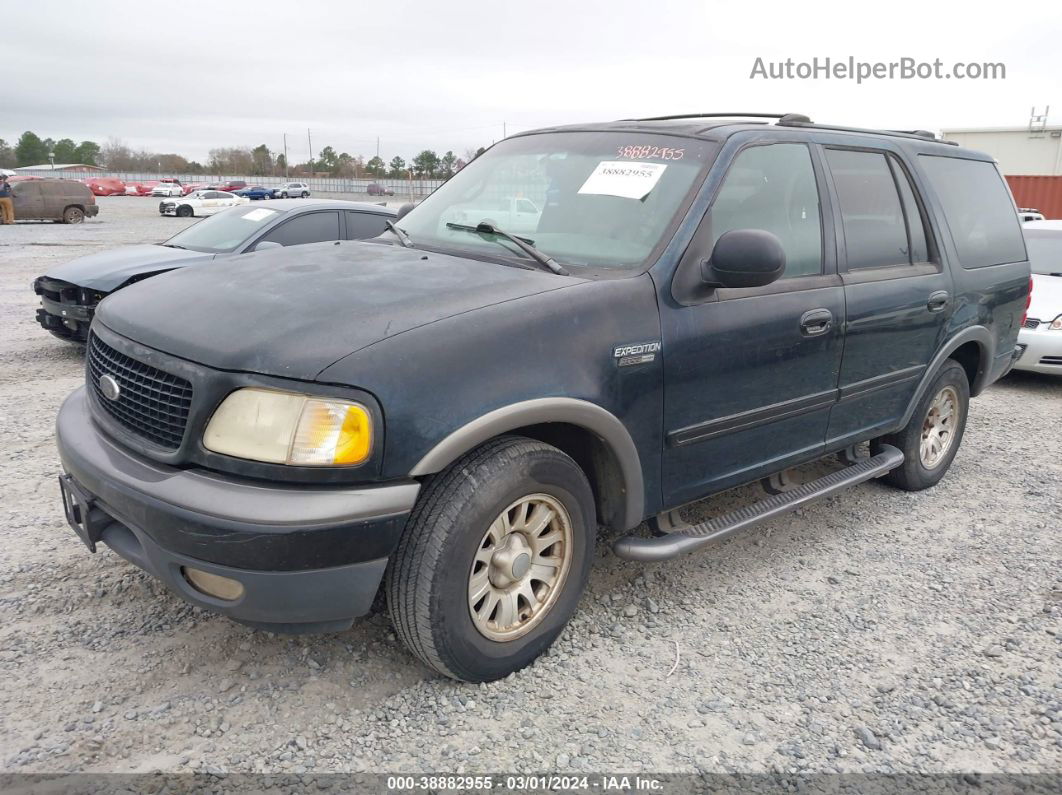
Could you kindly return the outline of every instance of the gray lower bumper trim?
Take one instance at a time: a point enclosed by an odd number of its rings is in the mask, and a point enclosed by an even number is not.
[[[245,570],[201,561],[163,549],[142,531],[114,522],[103,530],[102,541],[120,556],[159,579],[171,590],[187,602],[236,620],[278,631],[300,632],[309,630],[336,631],[349,626],[355,618],[369,611],[386,568],[387,558],[325,569],[275,572]],[[244,594],[238,600],[228,601],[215,598],[196,590],[183,575],[181,567],[190,567],[239,581],[244,586]]]

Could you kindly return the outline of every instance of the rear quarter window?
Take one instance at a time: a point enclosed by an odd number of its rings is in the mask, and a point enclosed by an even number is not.
[[[1026,259],[1025,245],[1014,205],[1003,179],[994,163],[948,156],[920,155],[919,160],[939,199],[962,267],[969,269],[1022,261]]]

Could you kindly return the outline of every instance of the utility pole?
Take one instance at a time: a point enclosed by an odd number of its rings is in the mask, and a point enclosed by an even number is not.
[[[377,136],[376,143],[376,156],[378,159],[380,152],[380,140],[379,136]]]
[[[310,135],[310,130],[308,127],[307,131],[310,159],[310,176],[312,177],[314,173],[314,159],[312,145],[312,141]]]
[[[288,153],[286,139],[286,133],[283,134],[283,142],[284,156],[285,168],[284,175],[286,179],[288,176]]]
[[[507,128],[507,124],[504,120],[503,123],[503,139],[507,137],[507,131],[506,133]]]

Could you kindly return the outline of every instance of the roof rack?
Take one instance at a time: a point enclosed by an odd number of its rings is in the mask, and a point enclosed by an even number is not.
[[[802,120],[810,123],[810,119],[806,116],[799,114],[751,113],[700,113],[676,114],[652,117],[629,119],[624,121],[661,121],[706,118],[732,118],[736,117],[747,118],[765,118],[782,120],[789,118],[796,120]]]
[[[939,143],[958,146],[957,142],[939,138],[930,131],[922,130],[905,131],[862,128],[813,123],[804,119],[782,118],[776,123],[779,125],[801,127],[813,127],[819,129],[874,134],[933,141]]]

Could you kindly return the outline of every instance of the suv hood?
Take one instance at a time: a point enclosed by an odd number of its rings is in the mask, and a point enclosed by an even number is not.
[[[78,286],[106,292],[116,290],[130,278],[137,275],[182,267],[190,264],[206,262],[214,258],[214,254],[149,244],[125,247],[79,258],[63,264],[47,272],[47,277],[69,282]]]
[[[263,251],[228,259],[211,267],[176,271],[135,285],[103,300],[95,318],[112,330],[146,346],[215,368],[311,380],[335,361],[368,346],[417,327],[480,308],[581,283],[583,279],[376,243],[342,241]]]

